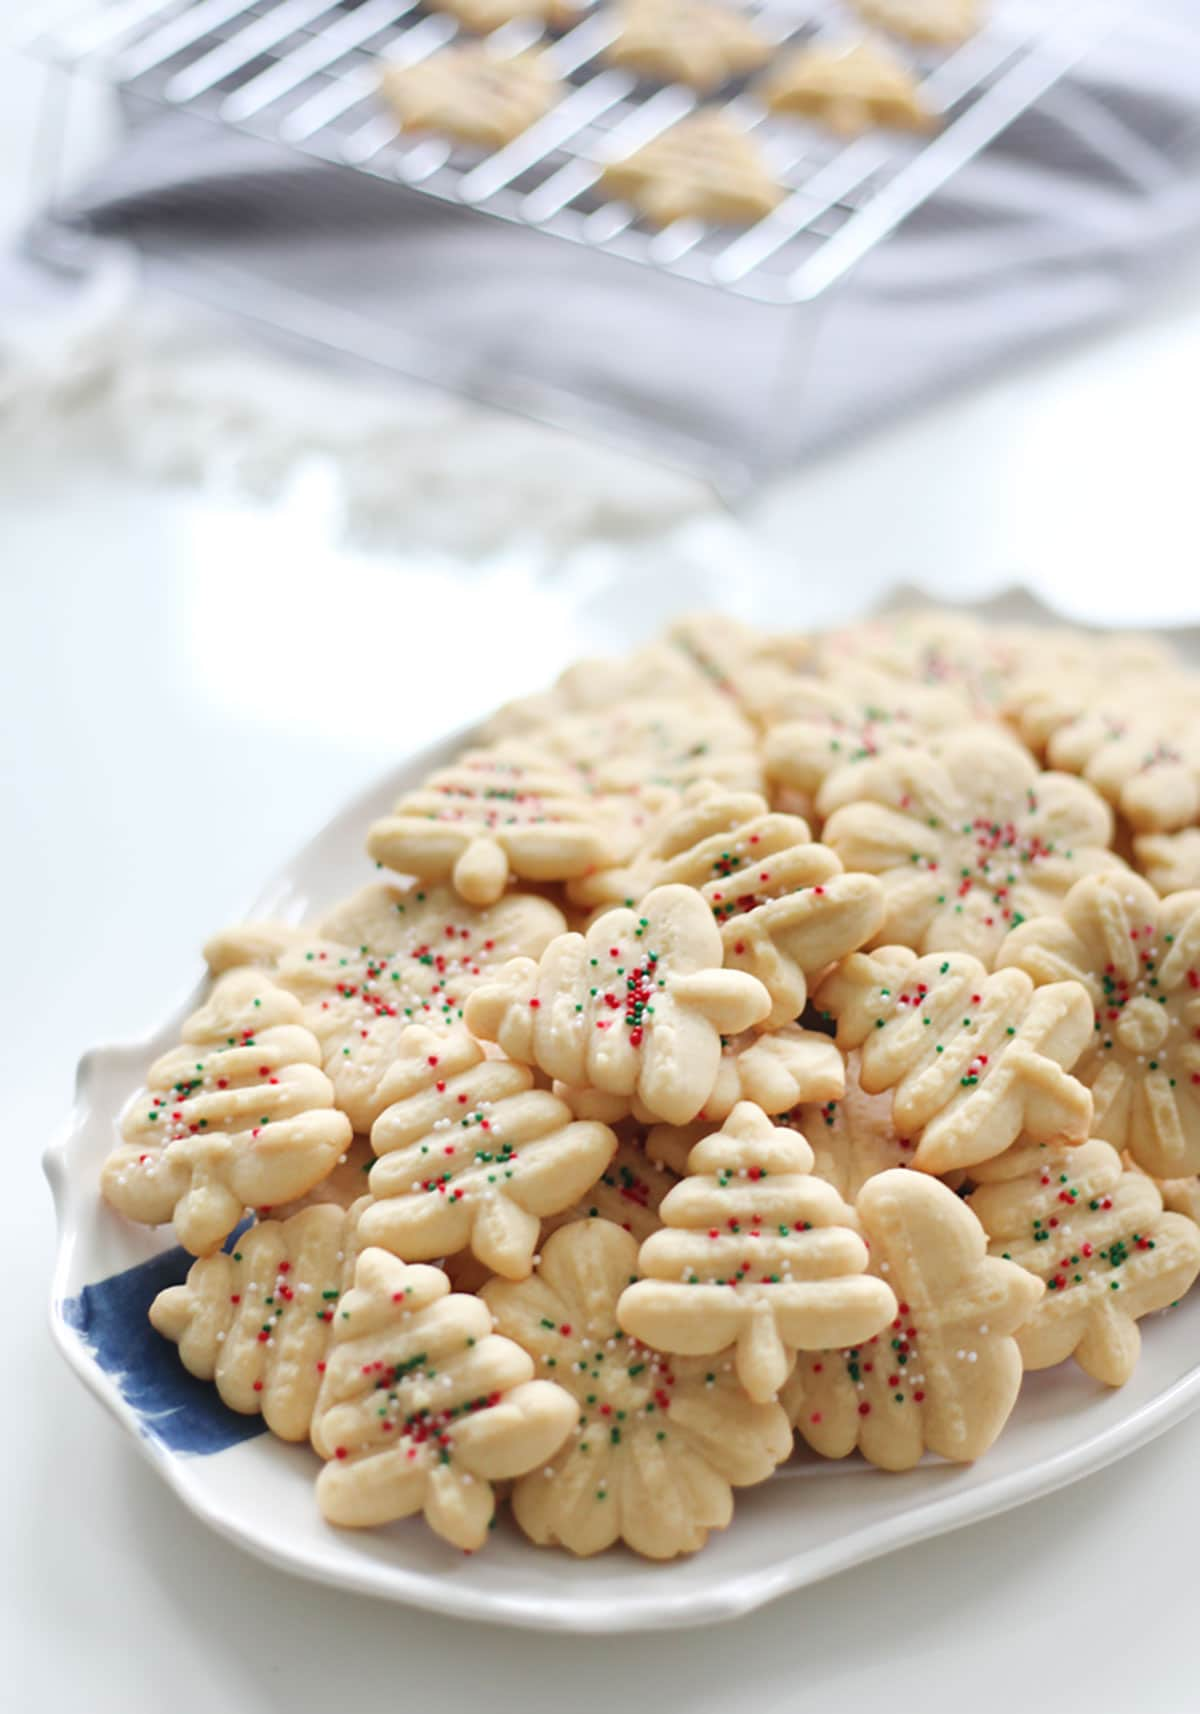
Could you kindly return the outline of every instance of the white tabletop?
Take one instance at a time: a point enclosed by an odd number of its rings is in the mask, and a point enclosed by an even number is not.
[[[247,1559],[187,1515],[51,1351],[44,1311],[54,1232],[38,1152],[69,1103],[73,1063],[89,1044],[139,1034],[191,980],[203,936],[234,914],[279,859],[349,793],[469,704],[546,671],[575,640],[560,607],[525,607],[502,675],[470,650],[407,675],[391,670],[379,639],[417,636],[437,567],[348,554],[304,491],[269,509],[141,484],[95,456],[63,463],[0,438],[0,632],[7,659],[0,692],[0,754],[7,791],[2,881],[10,925],[3,1026],[12,1189],[0,1208],[10,1289],[0,1570],[1,1706],[22,1710],[194,1714],[422,1705],[456,1714],[482,1708],[703,1711],[921,1708],[931,1714],[1102,1704],[1173,1714],[1196,1708],[1192,1528],[1200,1528],[1200,1420],[1189,1422],[1111,1470],[1028,1508],[883,1560],[713,1632],[603,1642],[475,1628],[310,1587]],[[1200,350],[1200,306],[1179,291],[1135,326],[1019,371],[776,486],[750,516],[761,538],[807,577],[802,607],[824,618],[851,612],[896,578],[923,575],[962,594],[1022,575],[1081,615],[1106,619],[1196,619],[1193,375]],[[723,551],[721,534],[695,542],[706,562]],[[767,614],[776,600],[763,575],[754,597]]]

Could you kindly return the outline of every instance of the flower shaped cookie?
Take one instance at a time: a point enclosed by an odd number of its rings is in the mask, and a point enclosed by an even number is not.
[[[334,1091],[320,1068],[319,1044],[301,1021],[301,1004],[260,972],[235,969],[219,979],[206,1005],[185,1020],[182,1043],[155,1062],[148,1075],[148,1086],[128,1107],[121,1124],[123,1142],[110,1153],[100,1177],[104,1198],[127,1218],[153,1225],[173,1220],[179,1241],[196,1256],[216,1251],[249,1207],[266,1208],[302,1195],[329,1173],[353,1140],[350,1120],[333,1107]]]
[[[396,1060],[381,1088],[387,1104],[371,1131],[371,1143],[379,1158],[368,1178],[373,1201],[361,1219],[363,1242],[381,1245],[411,1261],[426,1261],[468,1249],[491,1270],[511,1278],[523,1278],[531,1268],[542,1217],[562,1212],[593,1186],[615,1153],[617,1138],[603,1123],[574,1120],[568,1107],[547,1090],[537,1088],[527,1067],[486,1055],[465,1029],[444,1037],[414,1025],[401,1039]]]
[[[314,929],[269,923],[241,924],[213,939],[205,950],[212,969],[244,963],[268,963],[275,981],[304,1002],[304,1021],[321,1044],[323,1068],[334,1086],[337,1103],[359,1131],[368,1132],[384,1105],[379,1091],[405,1028],[414,1022],[449,1031],[461,1022],[466,994],[514,956],[537,956],[565,925],[561,911],[537,895],[508,894],[484,909],[468,905],[449,887],[414,882],[407,885],[369,885],[333,909]]]
[[[561,881],[614,861],[622,854],[615,815],[580,786],[578,774],[552,763],[535,751],[507,744],[502,751],[471,750],[400,799],[393,814],[375,823],[367,839],[368,854],[389,868],[430,881],[451,879],[456,890],[467,902],[484,907],[500,900],[513,874],[532,881]]]
[[[1094,1026],[1088,1049],[1075,1067],[1076,1076],[1091,1088],[1095,1105],[1093,1132],[1129,1154],[1151,1177],[1169,1179],[1200,1172],[1200,891],[1180,893],[1160,901],[1147,881],[1125,872],[1090,877],[1078,883],[1067,896],[1062,917],[1031,922],[1008,939],[1001,962],[1026,972],[1037,984],[1072,979],[1085,985],[1094,1009]]]
[[[944,743],[937,755],[902,749],[860,767],[857,779],[859,800],[833,811],[822,835],[848,868],[878,874],[884,886],[887,910],[876,941],[908,945],[918,951],[963,950],[992,965],[1007,934],[1026,919],[1058,912],[1071,885],[1088,872],[1122,865],[1106,845],[1112,834],[1111,810],[1091,788],[1069,775],[1043,773],[1002,736],[967,734]]]
[[[1051,735],[1046,749],[1050,764],[1083,776],[1117,807],[1133,827],[1143,832],[1169,832],[1193,826],[1200,818],[1200,694],[1192,679],[1166,672],[1145,683],[1140,691],[1114,698],[1109,684]]]
[[[261,1413],[270,1431],[287,1441],[307,1440],[339,1297],[351,1280],[357,1249],[357,1222],[368,1200],[363,1196],[346,1212],[332,1204],[314,1205],[284,1220],[260,1221],[243,1234],[232,1253],[223,1250],[193,1263],[185,1282],[158,1293],[148,1315],[157,1331],[177,1344],[183,1365],[199,1379],[214,1381],[224,1404],[243,1414]]]
[[[791,1436],[780,1405],[754,1403],[739,1385],[727,1360],[669,1358],[626,1336],[617,1323],[617,1301],[636,1273],[637,1244],[630,1235],[600,1219],[564,1227],[546,1242],[536,1274],[520,1284],[492,1280],[482,1294],[500,1332],[527,1350],[544,1374],[569,1390],[581,1406],[577,1431],[545,1466],[518,1481],[512,1499],[513,1514],[524,1532],[539,1544],[559,1543],[577,1555],[592,1555],[620,1540],[652,1559],[666,1559],[702,1548],[710,1530],[727,1526],[733,1511],[732,1488],[761,1483],[789,1454]]]
[[[512,1061],[535,1066],[573,1088],[589,1087],[610,1095],[638,1096],[646,1112],[673,1123],[685,1123],[699,1113],[715,1085],[721,1060],[721,1038],[765,1021],[772,1004],[763,984],[745,972],[722,969],[723,945],[708,904],[691,888],[675,885],[654,889],[635,910],[621,909],[605,913],[583,934],[565,934],[554,940],[538,962],[516,958],[494,981],[478,988],[468,999],[466,1022],[476,1037],[497,1042]]]
[[[1042,1295],[1041,1282],[1013,1263],[987,1256],[987,1238],[979,1221],[952,1190],[923,1174],[891,1169],[871,1179],[862,1189],[856,1209],[871,1248],[872,1264],[901,1300],[889,1329],[845,1349],[801,1355],[782,1400],[801,1436],[824,1457],[844,1457],[857,1447],[870,1462],[892,1471],[913,1468],[927,1449],[952,1460],[971,1461],[982,1455],[999,1435],[1017,1398],[1024,1368],[1014,1336],[1035,1312]]]
[[[849,1223],[850,1211],[829,1185],[811,1175],[813,1153],[799,1131],[775,1127],[760,1110],[745,1102],[734,1109],[721,1131],[698,1142],[687,1159],[688,1176],[663,1199],[663,1228],[642,1243],[637,1266],[642,1278],[625,1290],[618,1303],[618,1322],[626,1332],[657,1349],[687,1356],[713,1356],[732,1346],[736,1373],[752,1399],[771,1401],[790,1373],[798,1350],[857,1343],[872,1337],[895,1315],[895,1298],[884,1282],[865,1273],[869,1252]]]
[[[945,1173],[975,1165],[1003,1152],[1024,1131],[1035,1141],[1086,1139],[1092,1113],[1091,1094],[1069,1071],[1091,1038],[1091,1005],[1085,987],[1071,980],[1036,989],[1031,979],[1016,969],[989,974],[978,961],[961,952],[917,958],[907,948],[885,948],[874,954],[853,954],[821,985],[815,1001],[837,1020],[837,1040],[844,1049],[860,1049],[860,1087],[870,1095],[893,1090],[893,1117],[900,1134],[916,1143],[911,1164],[928,1172]]]
[[[1017,1338],[1027,1369],[1042,1369],[1073,1357],[1088,1374],[1110,1386],[1122,1386],[1132,1375],[1141,1348],[1137,1320],[1174,1302],[1190,1288],[1200,1270],[1200,1229],[1182,1213],[1163,1213],[1159,1191],[1145,1174],[1124,1169],[1116,1151],[1103,1141],[1090,1140],[1076,1147],[1021,1145],[976,1170],[978,1185],[968,1200],[990,1236],[990,1253],[1013,1261],[1045,1282],[1046,1294]]]
[[[483,1546],[496,1508],[491,1483],[520,1476],[552,1458],[576,1422],[578,1407],[568,1391],[545,1380],[534,1380],[530,1357],[510,1341],[492,1333],[489,1311],[478,1298],[451,1293],[446,1275],[434,1267],[408,1266],[383,1250],[368,1247],[357,1259],[353,1287],[340,1302],[312,1425],[313,1447],[328,1461],[317,1482],[317,1501],[326,1520],[347,1527],[369,1527],[422,1512],[434,1532],[466,1552]]]
[[[761,796],[700,789],[689,803],[664,818],[627,867],[594,874],[572,888],[572,897],[580,903],[635,903],[656,885],[681,884],[695,888],[707,903],[720,930],[726,968],[743,970],[759,979],[771,995],[772,1007],[764,1026],[773,1030],[797,1017],[806,1003],[808,979],[866,941],[877,931],[883,915],[883,891],[873,876],[844,873],[837,857],[826,847],[811,841],[806,823],[798,817],[770,812]]]

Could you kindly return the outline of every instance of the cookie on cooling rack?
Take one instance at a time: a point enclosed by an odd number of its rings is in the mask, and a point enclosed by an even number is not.
[[[623,159],[611,162],[603,169],[602,187],[615,197],[629,201],[652,224],[664,227],[679,219],[692,218],[718,223],[751,225],[764,217],[784,198],[785,191],[770,174],[754,141],[724,114],[713,110],[702,110],[678,122]]]
[[[704,94],[767,63],[771,47],[747,15],[712,0],[621,0],[614,13],[619,33],[605,53],[608,60],[661,82],[680,81]]]
[[[782,58],[764,81],[762,92],[771,111],[803,115],[817,120],[839,135],[851,138],[878,127],[925,131],[934,126],[935,117],[922,98],[916,78],[906,65],[881,42],[866,38],[848,43],[828,45],[818,43],[802,46]]]
[[[911,41],[932,46],[950,46],[964,41],[978,30],[982,21],[980,0],[853,0],[854,9],[865,22]]]
[[[542,55],[530,51],[510,58],[499,58],[478,43],[447,48],[413,65],[385,67],[379,85],[402,130],[438,132],[487,149],[497,149],[510,142],[553,107],[564,92]]]
[[[466,29],[476,34],[485,35],[517,20],[527,20],[564,29],[569,28],[581,18],[583,7],[568,0],[427,0],[432,9],[450,14]]]

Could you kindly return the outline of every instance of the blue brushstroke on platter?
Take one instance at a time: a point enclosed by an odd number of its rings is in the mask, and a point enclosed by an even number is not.
[[[175,1453],[213,1454],[266,1432],[260,1417],[237,1414],[222,1403],[214,1387],[190,1375],[181,1364],[176,1346],[153,1330],[147,1318],[151,1302],[160,1291],[183,1281],[194,1258],[177,1246],[123,1272],[84,1286],[78,1295],[62,1303],[62,1317],[77,1333],[98,1366],[114,1378],[124,1398],[139,1416],[142,1432]],[[244,1226],[228,1240],[231,1247]]]

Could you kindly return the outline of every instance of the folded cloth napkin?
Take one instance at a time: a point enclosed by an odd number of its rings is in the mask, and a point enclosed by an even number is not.
[[[130,102],[127,138],[99,176],[58,212],[71,228],[131,240],[168,277],[262,319],[464,391],[548,416],[635,431],[657,449],[713,458],[723,467],[760,469],[796,460],[1009,359],[1018,351],[1114,317],[1156,282],[1200,228],[1200,41],[1190,0],[1141,0],[1128,19],[816,305],[761,306],[361,176],[180,112]]]

